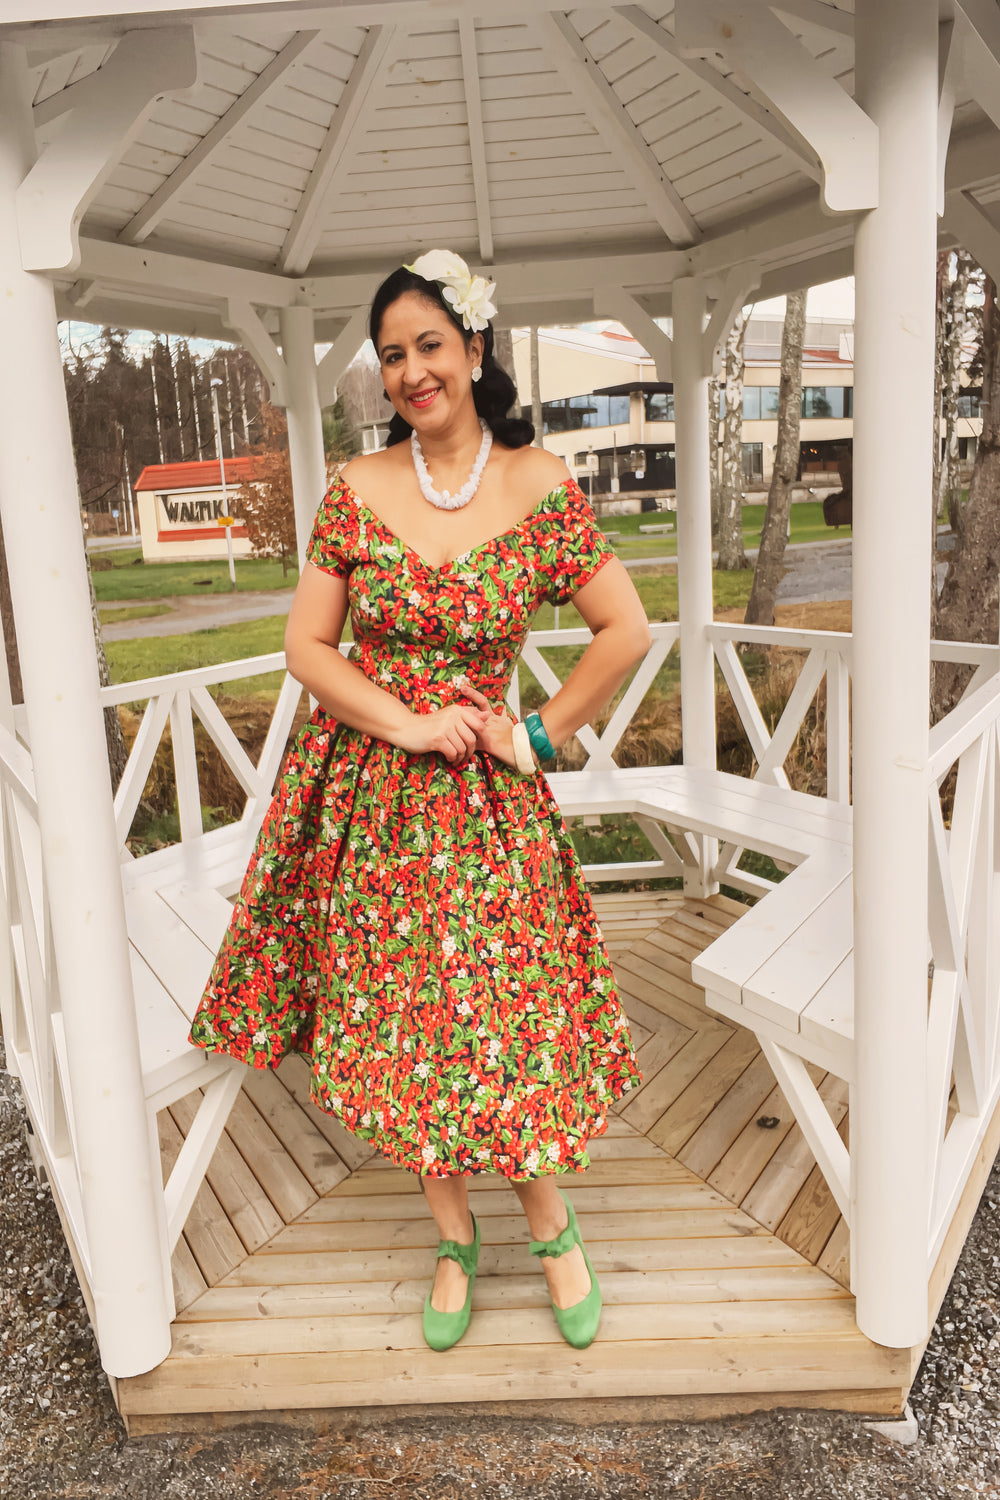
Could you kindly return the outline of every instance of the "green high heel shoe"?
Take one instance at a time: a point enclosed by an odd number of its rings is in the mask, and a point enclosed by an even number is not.
[[[470,1209],[474,1230],[474,1241],[470,1244],[462,1244],[454,1240],[439,1240],[437,1258],[444,1256],[456,1260],[469,1279],[465,1304],[458,1312],[446,1313],[434,1309],[431,1303],[431,1292],[426,1295],[423,1312],[423,1334],[428,1346],[437,1351],[444,1351],[458,1342],[467,1329],[471,1315],[472,1295],[480,1248],[480,1230]]]
[[[591,1280],[590,1291],[581,1301],[568,1308],[560,1308],[552,1301],[553,1312],[564,1339],[574,1348],[587,1348],[596,1335],[602,1307],[602,1298],[599,1285],[580,1233],[574,1209],[562,1190],[558,1190],[568,1210],[568,1225],[555,1239],[548,1241],[531,1241],[529,1249],[532,1255],[557,1257],[571,1250],[575,1244],[580,1246]]]

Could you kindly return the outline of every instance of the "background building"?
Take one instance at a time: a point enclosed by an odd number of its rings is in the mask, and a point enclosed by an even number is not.
[[[240,485],[253,474],[253,460],[247,456],[225,459],[225,496],[219,460],[145,466],[135,483],[143,559],[147,561],[177,561],[227,558],[226,530],[218,518],[234,510]],[[252,551],[245,524],[239,522],[231,527],[234,556],[247,557]]]
[[[658,382],[652,357],[619,323],[539,330],[539,378],[545,447],[563,456],[585,490],[606,509],[617,500],[631,508],[671,497],[675,491],[673,385]],[[799,472],[804,484],[813,488],[839,487],[837,452],[853,438],[854,322],[842,318],[809,317],[805,332]],[[777,413],[782,317],[750,316],[745,334],[742,445],[747,490],[765,490],[769,484],[777,442]],[[969,388],[959,398],[959,459],[971,465],[981,425],[978,389]],[[517,328],[513,334],[515,374],[525,416],[531,415],[530,330]],[[724,396],[720,395],[719,416],[724,414]]]

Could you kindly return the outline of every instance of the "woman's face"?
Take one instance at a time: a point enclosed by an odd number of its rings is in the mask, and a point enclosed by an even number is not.
[[[450,318],[438,305],[415,292],[406,292],[384,311],[378,337],[378,353],[385,390],[394,407],[418,433],[432,435],[453,428],[457,420],[467,419],[473,410],[471,371],[481,361],[484,344],[481,334],[474,334],[468,344]]]

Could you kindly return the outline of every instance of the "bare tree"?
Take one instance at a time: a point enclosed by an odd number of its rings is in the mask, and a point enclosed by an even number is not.
[[[777,445],[752,588],[745,615],[745,623],[773,626],[775,597],[783,571],[783,556],[787,538],[792,488],[798,477],[800,454],[800,430],[802,395],[802,359],[805,328],[807,291],[803,289],[788,295],[782,337],[778,411],[778,430]]]
[[[540,387],[539,333],[538,326],[532,325],[529,332],[530,374],[531,391],[532,423],[535,429],[534,444],[543,448],[543,414]]]
[[[711,522],[713,540],[717,542],[722,498],[721,477],[721,451],[720,430],[722,426],[719,414],[720,399],[722,384],[718,367],[709,379],[708,390],[709,414],[709,443]]]
[[[987,276],[984,281],[984,298],[982,310],[982,432],[977,448],[962,524],[934,612],[934,632],[938,639],[990,643],[998,641],[1000,553],[1000,312],[995,281]],[[949,663],[936,663],[932,688],[932,710],[936,720],[958,702],[972,669]]]
[[[967,303],[970,273],[974,263],[969,253],[959,248],[955,257],[955,275],[946,281],[945,301],[945,318],[940,359],[942,404],[945,428],[944,447],[938,463],[938,486],[935,498],[937,516],[946,513],[953,532],[958,533],[962,525],[961,489],[958,448],[958,406],[962,368],[962,346],[968,318]]]
[[[742,497],[744,480],[741,442],[744,359],[744,340],[747,319],[741,309],[735,319],[726,340],[725,393],[725,425],[723,446],[721,497],[718,537],[717,568],[723,572],[748,567],[743,545],[742,514]]]

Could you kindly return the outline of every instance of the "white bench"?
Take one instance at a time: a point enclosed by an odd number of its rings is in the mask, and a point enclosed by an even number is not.
[[[674,531],[674,522],[640,524],[638,529],[642,534],[662,535]]]
[[[754,1033],[845,1218],[849,1220],[849,1155],[811,1079],[808,1063],[852,1083],[854,1078],[852,812],[849,806],[720,772],[677,766],[652,771],[645,769],[555,774],[549,779],[565,817],[599,808],[655,821],[677,834],[694,833],[768,854],[778,863],[793,866],[791,872],[706,949],[692,965],[692,978],[705,989],[707,1006]]]

